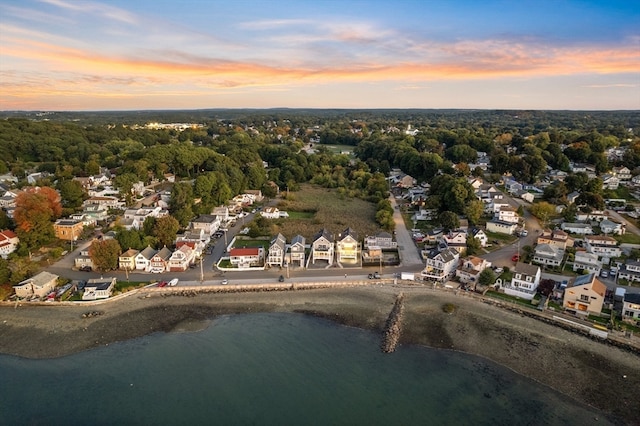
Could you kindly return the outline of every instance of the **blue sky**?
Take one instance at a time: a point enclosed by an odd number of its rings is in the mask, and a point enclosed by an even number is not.
[[[357,108],[503,108],[526,109],[640,109],[640,1],[401,1],[365,0],[265,1],[148,0],[124,1],[42,0],[0,0],[0,110],[103,110],[271,107]]]

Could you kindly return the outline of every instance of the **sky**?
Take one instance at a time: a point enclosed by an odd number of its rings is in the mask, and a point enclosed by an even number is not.
[[[233,108],[410,108],[640,110],[640,0],[205,0],[0,0],[0,110],[92,111],[107,110]]]

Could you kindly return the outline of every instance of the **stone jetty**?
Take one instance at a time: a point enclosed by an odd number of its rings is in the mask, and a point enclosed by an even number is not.
[[[387,320],[385,326],[382,339],[381,348],[382,352],[387,353],[391,353],[395,351],[401,334],[403,313],[404,311],[404,296],[401,292],[396,298],[396,300]]]

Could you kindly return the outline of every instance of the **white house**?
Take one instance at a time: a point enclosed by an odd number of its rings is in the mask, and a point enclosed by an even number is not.
[[[12,253],[16,250],[19,243],[19,239],[13,231],[9,230],[2,230],[0,233],[0,255],[3,259],[7,259],[8,255]]]
[[[629,293],[625,293],[623,301],[622,318],[626,320],[633,320],[640,321],[640,293]]]
[[[326,229],[323,229],[313,237],[311,248],[311,254],[309,259],[313,265],[317,260],[327,261],[329,265],[333,264],[335,244],[333,235]]]
[[[524,298],[522,299],[532,300],[536,293],[536,290],[540,282],[541,274],[540,267],[524,263],[518,262],[513,271],[513,277],[511,282],[504,284],[504,292],[509,295]]]
[[[267,219],[278,219],[280,216],[280,212],[278,208],[274,207],[265,207],[261,212],[262,217],[266,218]]]
[[[269,266],[278,266],[282,267],[284,263],[284,257],[286,249],[286,239],[280,232],[271,240],[270,244],[267,257],[266,262]]]
[[[612,174],[617,177],[620,181],[626,181],[631,179],[632,178],[632,174],[630,170],[626,167],[624,166],[620,166],[622,167],[614,167],[612,171]]]
[[[481,247],[483,247],[483,248],[487,246],[489,241],[488,237],[484,231],[485,230],[479,229],[474,229],[471,231],[471,235],[480,242]]]
[[[608,219],[603,219],[599,224],[602,233],[609,235],[621,235],[625,234],[626,230],[624,224],[617,223]]]
[[[585,251],[577,251],[575,255],[573,267],[573,271],[578,271],[582,270],[590,273],[594,273],[599,274],[602,266],[602,262],[598,258],[596,254],[589,253]]]
[[[594,233],[592,226],[590,224],[582,223],[571,223],[565,222],[561,224],[561,229],[569,233],[581,235],[590,235]]]
[[[219,216],[211,214],[212,215],[208,215],[204,214],[206,215],[201,215],[197,218],[190,222],[191,229],[196,230],[201,230],[210,237],[212,235],[218,230],[221,224],[221,220]]]
[[[360,259],[361,249],[357,234],[353,229],[347,227],[338,237],[336,244],[336,255],[338,263],[350,263],[348,264],[358,263]]]
[[[153,273],[162,273],[169,270],[169,261],[172,255],[172,251],[166,246],[154,253],[150,260],[149,271]]]
[[[110,297],[116,283],[116,277],[111,277],[109,278],[97,278],[88,280],[85,286],[83,295],[81,300],[90,300],[105,299]]]
[[[306,251],[305,242],[305,238],[300,235],[296,235],[292,240],[289,249],[289,264],[293,266],[301,267],[305,267],[305,249]]]
[[[460,231],[453,231],[448,233],[441,236],[440,241],[448,247],[456,250],[460,254],[466,253],[467,245],[467,233]]]
[[[593,235],[591,236],[585,236],[584,240],[586,250],[590,253],[596,254],[601,258],[607,258],[605,263],[608,263],[608,259],[619,257],[622,255],[622,251],[617,240],[611,237],[599,235]]]
[[[431,251],[425,260],[426,264],[424,270],[420,273],[424,280],[433,280],[442,282],[451,277],[458,265],[459,257],[459,253],[454,249],[448,248],[440,252],[433,250]]]
[[[491,220],[493,221],[487,221],[486,226],[487,231],[492,232],[505,234],[512,235],[515,231],[517,227],[517,223],[506,222]]]
[[[171,254],[168,260],[168,270],[172,272],[179,272],[186,271],[191,263],[194,261],[194,255],[195,253],[193,249],[190,245],[185,243],[183,244],[176,250]]]
[[[148,246],[137,254],[135,257],[135,266],[136,270],[148,272],[151,266],[151,258],[156,254],[156,250]]]
[[[505,206],[501,206],[495,217],[496,220],[509,223],[519,223],[519,217],[516,209],[511,206],[507,205]]]
[[[393,249],[397,248],[397,242],[393,241],[393,237],[390,233],[382,231],[373,236],[366,236],[364,242],[364,247],[367,248],[372,247],[376,247],[382,249]]]
[[[538,244],[535,248],[532,260],[535,263],[543,265],[556,266],[561,266],[564,256],[564,250],[552,245],[548,244]]]
[[[263,247],[249,247],[247,248],[232,248],[230,252],[230,260],[231,264],[239,268],[246,268],[251,267],[262,266],[262,262],[264,261],[264,251]]]
[[[475,256],[470,256],[463,259],[459,266],[456,270],[455,274],[461,282],[466,284],[471,283],[477,283],[479,274],[485,269],[491,267],[491,262],[479,257]]]
[[[620,266],[618,273],[618,280],[624,280],[636,282],[640,282],[640,261],[636,260],[628,260],[624,264]]]
[[[169,214],[168,210],[165,210],[160,207],[151,208],[129,209],[125,210],[122,221],[123,226],[127,229],[140,229],[144,223],[145,220],[150,217],[157,218],[165,216]]]

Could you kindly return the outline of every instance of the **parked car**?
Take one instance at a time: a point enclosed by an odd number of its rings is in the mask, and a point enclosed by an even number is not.
[[[223,285],[227,285],[228,283],[228,278],[227,280],[226,278],[222,280],[221,284]]]
[[[279,282],[284,282],[284,280],[285,280],[283,275],[280,275],[278,279]]]
[[[608,278],[609,274],[609,272],[608,271],[603,269],[603,270],[600,271],[600,274],[602,278]]]
[[[526,230],[522,230],[520,235],[522,236],[520,237],[526,237],[528,235],[528,231]]]
[[[178,284],[179,280],[178,278],[175,278],[173,279],[168,282],[169,287],[170,286],[176,286]]]
[[[514,262],[518,262],[520,259],[520,255],[518,254],[516,254],[512,256],[511,260]]]
[[[165,287],[169,284],[165,281],[160,281],[157,286],[160,287]]]
[[[83,265],[79,270],[85,272],[90,272],[92,271],[92,267],[87,265]]]

